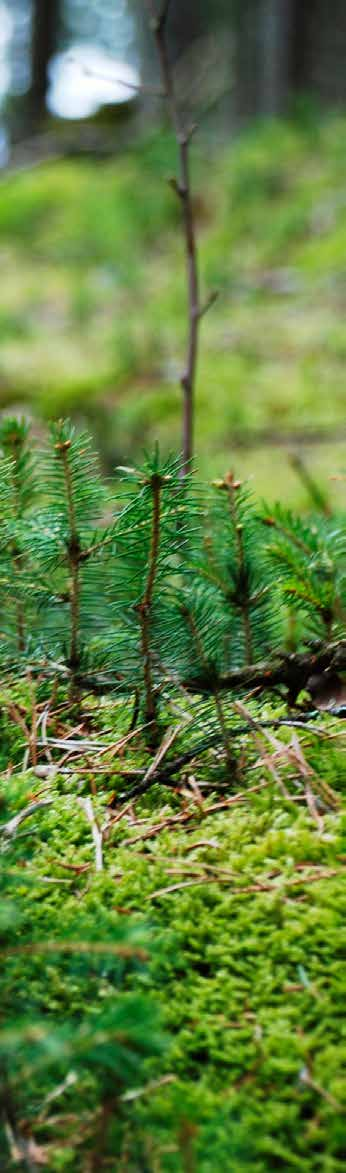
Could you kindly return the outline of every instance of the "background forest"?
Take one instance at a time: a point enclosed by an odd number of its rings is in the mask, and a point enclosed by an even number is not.
[[[3,12],[3,148],[5,165],[0,189],[0,227],[3,279],[0,297],[2,407],[29,410],[37,421],[71,413],[93,430],[108,471],[158,439],[164,450],[180,447],[180,374],[186,329],[184,260],[179,205],[167,180],[176,170],[176,150],[161,97],[159,71],[143,4],[27,3],[17,0]],[[328,17],[324,6],[254,1],[241,7],[203,2],[187,8],[177,0],[166,29],[183,118],[199,124],[191,149],[193,192],[203,290],[220,293],[203,323],[197,393],[196,437],[200,472],[214,475],[234,457],[239,475],[251,474],[259,491],[277,495],[285,469],[285,491],[292,500],[306,501],[290,463],[292,453],[302,453],[313,473],[326,477],[342,464],[343,421],[345,185],[342,48],[346,41],[346,24],[342,5]],[[102,77],[121,79],[125,68],[125,84],[113,90]],[[127,71],[142,88],[139,93],[126,89]],[[94,116],[76,119],[84,103]],[[284,123],[274,120],[282,111],[289,115]],[[334,498],[337,482],[329,483]]]
[[[0,883],[0,1145],[4,1170],[61,1173],[193,1173],[342,1172],[345,1158],[345,811],[346,529],[345,525],[346,191],[346,14],[342,2],[283,0],[173,0],[160,6],[145,0],[0,0]]]

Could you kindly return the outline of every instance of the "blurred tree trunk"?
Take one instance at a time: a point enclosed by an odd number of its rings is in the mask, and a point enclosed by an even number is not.
[[[235,56],[235,87],[234,94],[236,119],[240,124],[252,117],[256,109],[257,103],[258,73],[258,38],[257,34],[258,18],[258,5],[257,0],[243,0],[242,4],[237,4],[235,22],[236,47]]]
[[[273,117],[282,114],[285,110],[292,88],[294,65],[294,45],[298,44],[298,30],[301,5],[297,4],[297,0],[244,0],[238,7],[236,17],[236,103],[238,118],[243,121],[257,114]]]
[[[258,87],[259,109],[264,115],[277,116],[284,112],[291,89],[292,47],[294,8],[293,0],[260,0],[259,9],[259,70]]]
[[[310,28],[311,18],[318,20],[319,16],[317,9],[316,0],[293,0],[293,34],[292,57],[292,84],[295,91],[301,92],[309,88],[310,76],[309,74],[310,42],[309,32]]]
[[[56,48],[60,6],[60,0],[32,0],[32,33],[31,50],[32,78],[28,101],[30,113],[30,121],[34,125],[41,121],[45,114],[46,107],[45,103],[48,86],[48,70],[49,62]]]
[[[195,0],[187,5],[186,0],[174,0],[171,6],[167,26],[167,38],[172,61],[178,60],[191,45],[194,39],[199,36],[210,24],[210,12],[204,0]]]

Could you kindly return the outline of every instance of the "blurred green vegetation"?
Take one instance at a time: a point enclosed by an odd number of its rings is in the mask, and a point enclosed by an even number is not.
[[[309,471],[325,480],[343,468],[344,366],[346,351],[346,117],[330,115],[325,121],[269,122],[241,135],[232,146],[212,151],[203,143],[194,145],[194,186],[204,292],[216,287],[221,291],[217,303],[203,321],[197,392],[196,443],[200,472],[209,475],[234,464],[241,475],[253,475],[256,489],[274,497],[281,493],[301,506],[307,497],[290,466],[288,455],[297,444],[292,433],[314,430],[322,440],[306,448]],[[87,421],[102,449],[107,468],[158,440],[163,450],[180,448],[180,380],[186,331],[184,252],[179,226],[179,205],[166,179],[175,171],[175,143],[163,132],[112,160],[58,160],[3,178],[0,188],[0,248],[2,267],[0,298],[0,400],[2,407],[28,405],[38,421],[67,412]],[[340,495],[339,481],[330,482],[330,496],[336,501]]]
[[[109,1077],[117,1094],[136,1079],[134,1095],[121,1095],[108,1134],[106,1160],[93,1166],[151,1173],[219,1173],[220,1168],[251,1173],[296,1169],[306,1173],[341,1173],[344,1168],[345,1043],[340,1026],[344,1004],[345,843],[344,762],[338,721],[328,718],[324,738],[306,730],[300,742],[315,797],[322,792],[329,801],[317,827],[296,776],[294,790],[303,802],[292,801],[292,758],[275,757],[275,749],[294,744],[288,729],[272,747],[281,782],[279,788],[248,738],[240,743],[243,777],[243,801],[226,810],[206,811],[223,798],[223,765],[213,751],[197,765],[198,784],[215,786],[216,793],[197,801],[195,791],[186,787],[180,794],[158,785],[114,822],[104,842],[104,871],[95,874],[93,836],[77,797],[89,794],[94,767],[88,754],[69,769],[39,780],[34,770],[21,771],[23,736],[7,715],[5,690],[1,690],[1,724],[6,746],[0,780],[1,823],[16,815],[35,798],[49,797],[51,805],[39,810],[3,844],[2,869],[7,874],[1,920],[6,963],[0,973],[2,1020],[0,1048],[8,1047],[9,1078],[17,1114],[27,1137],[34,1137],[40,1162],[55,1173],[85,1173],[98,1138],[97,1121]],[[128,726],[129,709],[113,700],[87,707],[96,735],[112,743]],[[118,788],[123,786],[124,759],[111,755],[91,800],[101,827]],[[120,1079],[117,1070],[118,1020],[109,1058],[106,1048],[110,1016],[125,1013],[129,998],[134,1009],[132,1071],[127,1071],[125,1049]],[[102,939],[104,947],[125,943],[145,946],[148,959],[92,954],[93,945]],[[148,761],[143,746],[130,742],[125,753],[125,771]],[[89,1027],[99,1030],[103,1024],[100,1053],[92,1044]],[[28,712],[29,692],[22,686],[13,691]],[[69,952],[68,941],[88,943],[91,951]],[[23,1029],[21,1014],[33,1017],[32,1034]],[[159,1014],[160,1030],[150,1016],[154,1004]],[[7,762],[13,761],[10,785]],[[68,942],[60,953],[56,941]]]

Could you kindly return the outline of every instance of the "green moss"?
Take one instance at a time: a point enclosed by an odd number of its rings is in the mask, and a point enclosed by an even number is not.
[[[48,1032],[63,1020],[73,1032],[66,1053],[56,1035],[57,1054],[51,1077],[45,1066],[33,1071],[20,1096],[21,1112],[29,1116],[38,1144],[50,1142],[49,1157],[51,1171],[83,1169],[88,1143],[76,1128],[76,1114],[92,1112],[103,1089],[91,1055],[78,1080],[61,1098],[54,1128],[36,1120],[37,1107],[66,1071],[66,1062],[74,1070],[81,1036],[101,1005],[115,997],[142,996],[157,1005],[166,1039],[164,1051],[146,1058],[139,1081],[149,1091],[124,1102],[121,1118],[111,1126],[107,1143],[110,1161],[127,1152],[125,1169],[180,1173],[189,1168],[216,1173],[221,1164],[248,1173],[291,1169],[342,1172],[344,1157],[343,1116],[346,1098],[343,1070],[345,1048],[341,1028],[345,995],[344,956],[345,895],[344,872],[346,818],[343,809],[345,758],[340,739],[340,723],[328,726],[336,736],[333,741],[304,735],[304,752],[314,772],[312,789],[321,782],[334,788],[342,807],[327,810],[318,828],[305,805],[287,801],[272,783],[247,796],[245,803],[208,815],[191,799],[191,820],[148,837],[151,827],[186,808],[187,799],[158,788],[135,804],[136,823],[130,810],[115,824],[104,845],[104,871],[95,875],[93,836],[77,795],[88,792],[88,777],[62,774],[39,784],[32,771],[2,777],[2,820],[25,806],[37,789],[50,795],[52,804],[27,821],[7,851],[6,862],[20,878],[12,896],[11,931],[32,942],[28,956],[14,955],[1,977],[1,1003],[7,1014],[26,1006],[34,1017],[44,1014]],[[101,967],[96,959],[37,953],[38,943],[60,936],[66,941],[130,941],[146,947],[149,961],[104,956]],[[111,793],[124,786],[121,770],[140,765],[144,752],[130,748],[124,762],[115,760],[93,800],[95,813],[102,823]],[[107,702],[95,716],[100,732],[106,727],[111,739],[126,726],[129,714]],[[212,757],[195,769],[197,780],[218,775]],[[263,767],[251,768],[253,755],[248,753],[250,786],[263,780]],[[204,882],[168,890],[200,876]],[[72,1113],[73,1135],[68,1130]]]

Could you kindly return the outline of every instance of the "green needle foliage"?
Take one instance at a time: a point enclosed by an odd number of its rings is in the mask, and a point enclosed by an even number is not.
[[[88,435],[76,436],[74,428],[70,424],[62,422],[52,427],[50,447],[43,457],[42,466],[43,510],[38,514],[32,534],[32,546],[36,564],[39,568],[39,579],[37,596],[41,619],[41,646],[48,659],[62,658],[70,674],[72,694],[77,690],[77,678],[92,656],[96,659],[100,635],[106,622],[103,586],[103,547],[110,542],[111,534],[99,525],[105,506],[105,493]]]
[[[25,425],[7,420],[2,430],[0,547],[2,620],[0,656],[3,670],[29,669],[68,678],[71,698],[77,700],[83,689],[112,690],[135,699],[133,724],[139,715],[148,729],[148,740],[155,742],[160,729],[163,696],[182,687],[212,697],[226,745],[226,731],[220,693],[234,672],[274,659],[285,647],[288,608],[300,611],[298,650],[308,647],[312,637],[325,641],[341,638],[345,631],[346,541],[342,519],[319,517],[302,521],[280,507],[270,515],[261,515],[248,490],[230,474],[203,493],[191,474],[182,484],[179,460],[161,460],[157,450],[140,469],[121,469],[123,484],[115,505],[101,479],[88,436],[78,435],[68,422],[53,426],[48,450],[33,456]]]
[[[289,510],[278,504],[272,513],[262,518],[270,530],[270,555],[275,571],[279,578],[282,594],[291,608],[302,616],[305,631],[322,639],[329,639],[341,636],[345,632],[346,616],[346,534],[345,517],[328,519],[320,514],[309,520],[295,517]]]
[[[118,670],[123,684],[132,691],[134,683],[143,697],[143,713],[145,721],[155,725],[158,709],[158,698],[162,669],[161,657],[169,613],[169,593],[170,585],[181,564],[191,517],[186,488],[181,486],[179,461],[171,460],[162,464],[157,450],[139,470],[122,470],[125,482],[126,502],[120,515],[116,531],[117,556],[112,571],[111,604],[115,619],[115,628],[111,655],[114,667]]]
[[[0,1026],[0,1111],[5,1168],[39,1168],[41,1157],[52,1170],[106,1168],[115,1160],[118,1168],[155,1168],[150,1156],[151,1110],[165,1145],[168,1132],[177,1139],[176,1156],[161,1168],[193,1168],[194,1155],[206,1171],[231,1157],[238,1168],[273,1168],[267,1157],[267,1115],[260,1135],[264,1156],[257,1161],[258,1116],[278,1078],[285,1120],[288,1070],[290,1110],[300,1119],[296,1079],[310,1069],[300,1037],[291,1027],[301,1020],[293,1006],[273,1029],[272,1014],[263,1009],[263,1036],[252,1037],[245,1011],[242,1037],[229,1034],[242,1006],[257,1005],[259,940],[268,940],[276,963],[281,918],[292,919],[289,969],[279,979],[296,985],[298,964],[305,967],[306,934],[318,932],[302,903],[302,950],[297,952],[296,909],[263,865],[284,850],[287,883],[295,890],[297,879],[278,811],[276,847],[272,831],[273,810],[265,790],[253,817],[248,810],[225,822],[224,869],[215,899],[207,883],[220,866],[217,840],[206,839],[205,873],[199,875],[200,855],[187,860],[189,837],[181,844],[181,874],[190,868],[200,894],[179,893],[171,941],[162,896],[181,886],[169,859],[166,873],[160,852],[133,851],[138,831],[112,815],[94,763],[88,763],[88,738],[81,737],[82,765],[55,766],[50,747],[61,746],[61,722],[81,721],[83,691],[113,692],[124,704],[105,703],[112,738],[122,737],[130,718],[128,699],[134,697],[132,723],[141,722],[148,748],[155,748],[174,708],[179,717],[180,769],[203,748],[222,745],[227,771],[211,760],[208,781],[229,786],[234,778],[234,707],[226,701],[252,688],[285,684],[293,701],[307,679],[305,668],[291,681],[290,611],[298,612],[296,659],[328,658],[329,644],[342,650],[345,633],[345,528],[342,518],[297,518],[278,506],[269,516],[231,474],[203,490],[192,475],[181,481],[179,460],[148,456],[140,469],[123,469],[119,494],[103,484],[89,438],[63,422],[53,426],[48,446],[35,454],[25,424],[7,420],[2,429],[0,528],[0,652],[3,749],[5,766],[23,756],[23,734],[34,770],[4,778],[0,799],[4,815],[30,804],[30,831],[2,822],[0,859],[2,972]],[[303,823],[297,861],[312,870],[317,859],[341,883],[329,865],[330,837],[308,838]],[[215,1089],[207,1087],[201,1135],[192,1135],[200,1090],[215,1062]],[[261,1059],[265,1064],[253,1108],[241,1084]],[[320,999],[314,995],[315,943],[304,1028],[315,1012],[320,1030]],[[94,785],[95,821],[88,827],[78,799],[88,785]],[[95,826],[102,838],[109,867],[90,869]],[[217,1106],[219,1070],[225,1069],[235,1104]],[[281,1123],[275,1154],[287,1164],[292,1128]],[[173,1036],[168,1055],[164,1048],[150,988]],[[141,741],[134,760],[137,792],[146,748]],[[255,893],[259,930],[250,943],[256,917],[241,900]],[[259,820],[258,842],[249,845],[249,817]],[[238,934],[229,950],[230,898]],[[193,851],[204,851],[197,811]],[[239,890],[226,891],[222,882],[244,874]],[[323,1075],[313,1070],[310,1097],[323,1086]],[[213,1010],[224,1005],[230,998],[229,1024]],[[280,1058],[282,1020],[289,1057]],[[109,771],[118,801],[116,768],[112,759]],[[48,710],[53,738],[43,740]],[[154,933],[144,924],[148,899]],[[176,757],[163,763],[174,779]],[[221,953],[217,939],[221,923],[225,929]],[[266,990],[273,977],[269,968],[262,979]],[[92,705],[83,723],[97,718]],[[150,1108],[150,1095],[155,1091],[157,1108]],[[260,910],[268,898],[271,915]],[[239,966],[239,949],[249,961]],[[214,833],[214,812],[207,832]],[[276,1145],[276,1125],[269,1121]]]
[[[186,594],[186,621],[194,642],[196,659],[200,661],[201,675],[204,668],[217,678],[224,673],[242,665],[250,665],[277,647],[282,637],[280,601],[276,594],[273,575],[255,506],[248,491],[231,473],[223,479],[214,482],[208,506],[205,526],[202,531],[202,542],[194,550],[191,576]],[[214,638],[218,630],[218,641]]]
[[[34,610],[32,606],[32,592],[30,546],[28,539],[31,512],[36,497],[36,484],[33,458],[29,447],[27,423],[14,419],[4,419],[0,431],[0,448],[2,455],[0,466],[1,516],[0,525],[0,553],[1,647],[3,655],[23,655],[28,647],[35,623]]]

